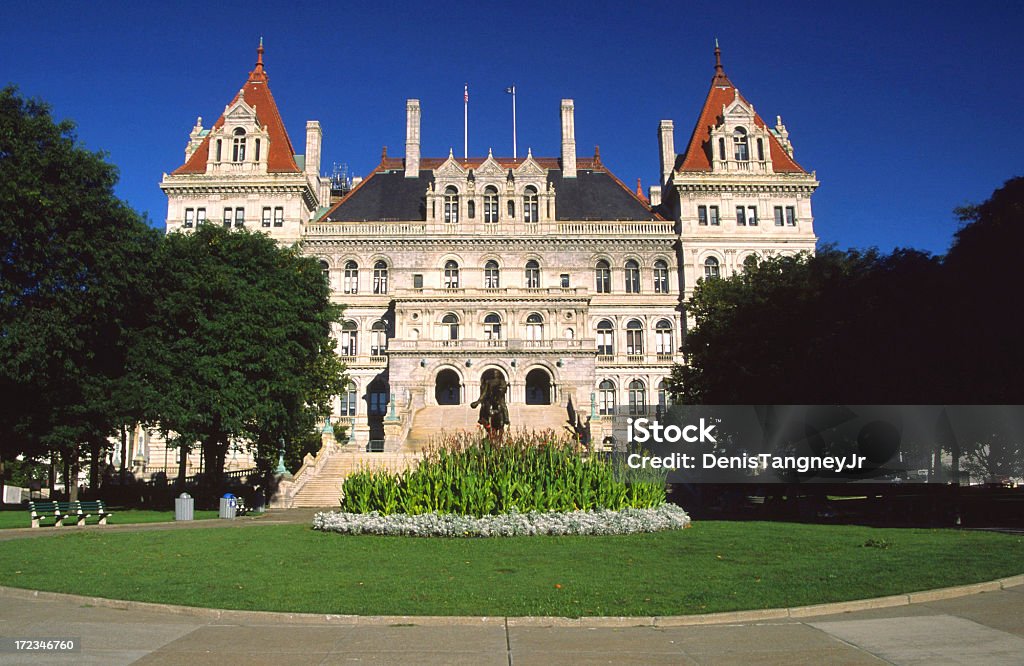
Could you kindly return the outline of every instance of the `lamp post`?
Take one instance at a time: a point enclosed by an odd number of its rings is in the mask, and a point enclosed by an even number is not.
[[[288,474],[289,472],[285,466],[283,457],[285,449],[285,441],[283,437],[279,439],[279,460],[277,468],[275,471],[276,474]]]

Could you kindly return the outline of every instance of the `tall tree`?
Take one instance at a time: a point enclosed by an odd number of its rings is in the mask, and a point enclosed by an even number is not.
[[[334,351],[331,327],[339,320],[341,307],[329,303],[329,290],[316,260],[301,255],[297,248],[283,248],[266,235],[203,225],[190,234],[172,233],[164,238],[156,257],[162,279],[156,291],[154,307],[135,353],[147,359],[146,385],[162,429],[176,433],[179,446],[187,447],[196,440],[202,444],[205,471],[213,484],[220,483],[226,454],[232,442],[245,441],[256,445],[265,460],[276,451],[279,438],[291,439],[310,430],[317,418],[329,411],[329,400],[344,387],[344,368]]]
[[[118,171],[99,153],[90,152],[78,144],[71,121],[55,122],[46,103],[22,98],[12,86],[0,91],[0,390],[9,401],[0,417],[1,459],[22,453],[37,457],[56,451],[76,469],[80,448],[90,442],[93,448],[116,430],[117,424],[138,418],[139,403],[124,399],[130,370],[125,364],[129,335],[142,311],[140,300],[147,291],[147,269],[159,235],[113,193]],[[69,480],[72,493],[77,485],[74,478]]]

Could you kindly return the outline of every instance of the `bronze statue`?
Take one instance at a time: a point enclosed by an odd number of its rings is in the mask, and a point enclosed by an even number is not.
[[[481,380],[480,398],[469,406],[474,409],[480,406],[480,414],[478,423],[491,433],[501,433],[510,423],[506,399],[508,385],[504,377],[499,371],[492,369],[485,372]]]

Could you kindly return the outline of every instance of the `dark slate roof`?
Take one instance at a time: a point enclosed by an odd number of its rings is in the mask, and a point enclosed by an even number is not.
[[[404,171],[392,158],[371,174],[328,212],[322,220],[340,222],[398,220],[413,221],[426,219],[425,194],[433,179],[432,170],[422,168],[418,178],[405,178]],[[659,215],[603,167],[597,168],[577,168],[577,179],[563,178],[560,168],[548,168],[547,180],[553,184],[556,192],[556,214],[558,220],[644,220],[659,219]]]
[[[324,219],[326,221],[365,221],[398,220],[410,221],[426,219],[425,202],[425,194],[433,179],[432,171],[421,171],[418,178],[405,178],[404,170],[375,171],[332,209]]]

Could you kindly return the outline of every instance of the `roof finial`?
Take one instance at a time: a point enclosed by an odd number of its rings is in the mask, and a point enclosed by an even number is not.
[[[717,36],[715,39],[715,46],[714,53],[716,62],[715,66],[716,76],[724,76],[724,72],[721,60],[721,52],[718,41]]]
[[[264,69],[263,56],[264,53],[263,38],[261,34],[257,52],[257,60],[254,69],[250,74],[250,80],[266,80],[266,74]]]

